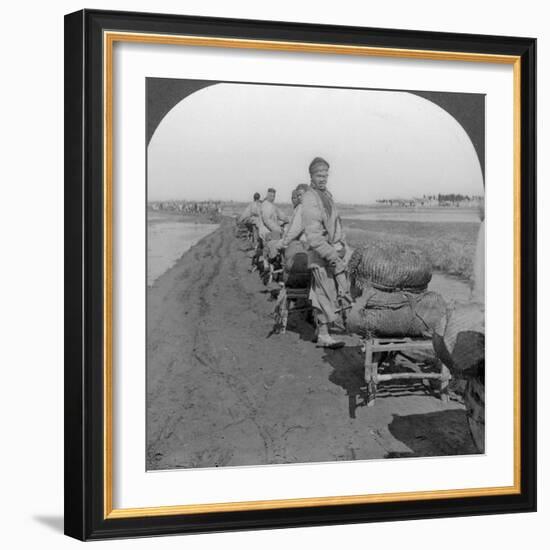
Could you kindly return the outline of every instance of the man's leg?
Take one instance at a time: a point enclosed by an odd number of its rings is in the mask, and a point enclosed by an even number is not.
[[[255,223],[253,224],[252,233],[252,243],[254,247],[256,247],[258,243],[259,235],[259,231],[257,223]]]
[[[333,322],[337,319],[336,312],[337,299],[335,282],[332,276],[327,273],[327,269],[320,267],[314,267],[312,270],[312,277],[310,295],[310,300],[316,313],[317,335],[317,344],[320,346],[334,348],[344,346],[343,342],[335,340],[329,333],[329,323]]]
[[[337,289],[337,294],[339,301],[340,307],[345,310],[351,308],[354,301],[350,291],[349,279],[346,271],[342,271],[334,276],[335,280]]]

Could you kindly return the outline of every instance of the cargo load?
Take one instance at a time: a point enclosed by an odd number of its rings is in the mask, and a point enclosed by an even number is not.
[[[485,345],[485,313],[483,304],[475,302],[468,303],[456,303],[447,311],[446,315],[436,329],[434,337],[434,347],[438,356],[454,373],[466,376],[477,373],[480,367],[484,363]]]
[[[288,288],[308,288],[311,276],[308,262],[308,254],[306,249],[306,245],[299,241],[292,241],[285,250],[284,255],[283,280]]]
[[[440,294],[431,291],[419,292],[409,292],[405,291],[387,292],[370,287],[365,289],[361,297],[357,299],[347,316],[347,328],[351,332],[367,338],[380,337],[430,337],[445,316],[447,304]]]
[[[436,355],[451,371],[454,377],[463,378],[466,382],[464,393],[464,402],[466,409],[466,415],[472,438],[479,452],[483,453],[485,448],[485,313],[483,304],[475,302],[463,304],[455,304],[450,308],[433,335],[433,344]]]
[[[432,277],[432,265],[423,252],[391,242],[379,241],[361,247],[354,250],[348,264],[353,295],[360,295],[363,289],[367,287],[372,287],[379,290],[388,291],[401,290],[413,292],[420,292],[425,291]]]

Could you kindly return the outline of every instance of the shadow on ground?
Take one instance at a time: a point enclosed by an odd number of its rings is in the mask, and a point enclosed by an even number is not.
[[[404,453],[388,453],[385,458],[440,456],[478,454],[471,437],[467,422],[465,411],[460,409],[454,409],[422,414],[416,414],[404,416],[394,415],[388,428],[393,437],[406,445],[412,451]]]
[[[350,417],[355,418],[355,408],[366,406],[367,398],[364,376],[364,355],[360,346],[349,346],[338,350],[326,350],[323,359],[331,366],[333,370],[329,377],[330,382],[344,389],[349,400],[349,409]],[[421,380],[411,382],[410,380],[394,380],[378,384],[376,399],[424,395],[430,396],[435,394],[429,383],[425,383]],[[413,369],[402,365],[398,367],[385,365],[384,372],[388,373],[396,371],[403,372],[413,372]]]
[[[297,334],[302,341],[313,343],[315,335],[315,330],[310,312],[304,311],[292,313],[292,309],[289,315],[287,327],[287,332],[291,332]],[[303,303],[298,303],[296,307],[303,307]]]

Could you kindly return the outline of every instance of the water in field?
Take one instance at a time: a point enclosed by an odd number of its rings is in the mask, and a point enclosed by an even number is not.
[[[478,210],[473,208],[378,208],[374,207],[372,208],[364,207],[361,211],[345,210],[341,213],[341,218],[353,220],[387,221],[432,222],[446,222],[450,223],[463,222],[475,222],[479,223],[480,219]]]
[[[219,224],[211,224],[183,222],[165,216],[152,214],[148,218],[147,265],[147,286],[152,286],[157,278],[171,268],[186,251],[207,235],[216,230]]]
[[[450,276],[440,272],[433,273],[431,281],[428,288],[431,291],[437,292],[442,295],[447,302],[457,301],[455,302],[469,302],[471,299],[471,285],[467,282],[457,277]]]

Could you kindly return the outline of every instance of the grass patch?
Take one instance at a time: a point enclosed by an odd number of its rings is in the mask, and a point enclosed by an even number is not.
[[[469,222],[420,222],[384,220],[358,220],[344,219],[343,223],[348,243],[353,247],[366,244],[370,241],[378,240],[394,242],[402,246],[408,246],[423,251],[431,262],[435,270],[466,279],[471,280],[473,273],[473,266],[479,223]]]

